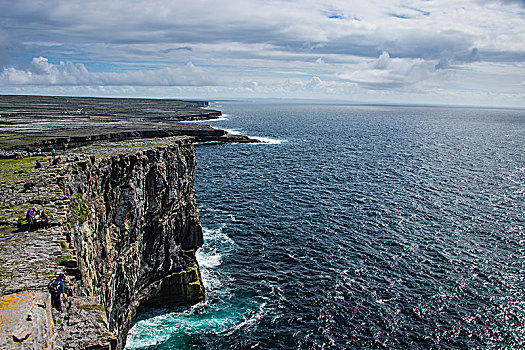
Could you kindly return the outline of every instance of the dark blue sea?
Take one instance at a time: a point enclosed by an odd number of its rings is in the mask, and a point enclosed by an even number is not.
[[[424,107],[249,103],[228,103],[212,106],[225,112],[225,119],[209,123],[215,127],[265,139],[265,144],[204,144],[197,147],[198,165],[195,188],[206,243],[198,252],[208,300],[190,308],[143,311],[128,336],[128,349],[525,349],[525,110]]]

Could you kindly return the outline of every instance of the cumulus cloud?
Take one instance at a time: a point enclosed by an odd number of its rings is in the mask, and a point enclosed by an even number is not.
[[[388,52],[384,51],[379,57],[364,64],[359,69],[343,72],[339,75],[341,79],[348,80],[368,89],[377,90],[392,89],[401,88],[419,83],[435,76],[436,72],[433,63],[422,59],[398,58],[391,58]]]
[[[4,69],[0,76],[0,82],[6,85],[100,85],[117,86],[121,85],[140,86],[199,86],[206,85],[211,86],[220,85],[218,78],[211,75],[189,61],[185,66],[177,68],[168,68],[145,70],[135,70],[121,73],[111,72],[90,72],[83,63],[63,62],[56,64],[50,63],[48,59],[43,57],[34,57],[27,70],[22,70],[11,67]]]

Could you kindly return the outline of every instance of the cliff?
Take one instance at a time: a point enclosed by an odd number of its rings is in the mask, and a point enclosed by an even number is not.
[[[142,303],[151,303],[165,305],[184,305],[194,303],[204,298],[204,290],[200,280],[194,251],[202,245],[202,232],[194,196],[193,184],[195,173],[195,151],[190,142],[183,140],[173,140],[170,144],[128,153],[113,154],[108,156],[92,155],[88,161],[71,164],[59,182],[70,202],[72,230],[67,238],[77,249],[77,258],[81,275],[80,291],[90,295],[100,295],[109,320],[109,329],[115,333],[119,344],[124,344],[136,308]]]
[[[2,310],[8,310],[14,299],[29,290],[35,290],[45,299],[45,284],[49,278],[49,274],[59,270],[68,273],[68,291],[67,312],[63,314],[53,313],[55,323],[49,326],[22,319],[19,323],[32,324],[35,330],[26,332],[26,336],[16,335],[24,343],[38,344],[32,334],[40,334],[49,348],[124,348],[127,333],[139,305],[189,305],[203,300],[205,296],[195,252],[203,243],[202,233],[193,188],[196,161],[194,146],[187,137],[172,137],[159,140],[146,140],[105,144],[80,148],[68,153],[69,162],[55,166],[45,164],[44,169],[38,170],[27,168],[25,175],[45,172],[44,179],[53,179],[48,185],[38,189],[38,200],[27,198],[31,205],[36,203],[51,212],[56,226],[26,234],[48,243],[32,247],[31,253],[40,258],[31,266],[37,282],[31,282],[21,277],[14,280],[16,288],[2,290],[2,297],[11,303],[0,301],[0,319],[5,318]],[[2,346],[15,346],[14,333],[5,327]],[[8,281],[17,267],[14,261],[11,273],[4,266],[0,273]],[[40,302],[42,315],[39,319],[45,318],[49,309],[48,299]],[[16,248],[16,244],[25,246],[29,241],[13,239],[8,243]],[[42,199],[40,189],[48,194]]]

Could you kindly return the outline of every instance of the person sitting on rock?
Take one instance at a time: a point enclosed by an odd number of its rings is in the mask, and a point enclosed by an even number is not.
[[[48,226],[48,217],[44,209],[43,209],[40,214],[40,222],[43,228],[47,228]]]
[[[26,191],[31,190],[34,188],[35,184],[32,180],[27,180],[24,185],[24,192],[28,192]]]
[[[26,214],[26,219],[28,222],[28,230],[30,231],[32,228],[34,224],[35,209],[34,208],[30,208]]]
[[[34,218],[33,222],[35,229],[39,229],[40,227],[40,222],[41,224],[40,217],[40,210],[36,209],[34,213]]]
[[[52,164],[54,165],[58,165],[60,162],[60,157],[56,157],[55,159],[54,157]]]
[[[62,312],[61,298],[61,294],[64,293],[65,287],[64,281],[65,277],[64,273],[60,273],[56,275],[56,276],[48,285],[48,290],[51,295],[51,303],[54,308],[59,311]]]
[[[42,166],[42,164],[38,161],[40,160],[36,160],[35,167],[35,169],[41,168]]]

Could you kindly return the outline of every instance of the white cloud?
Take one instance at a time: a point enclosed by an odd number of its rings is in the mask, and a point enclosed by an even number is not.
[[[135,87],[128,93],[157,92],[156,86],[173,87],[174,92],[251,94],[255,96],[286,95],[287,91],[307,96],[355,93],[365,97],[369,95],[404,94],[410,91],[435,94],[442,89],[458,94],[465,88],[481,93],[495,90],[506,94],[510,90],[498,81],[512,82],[515,94],[525,94],[524,88],[512,77],[525,75],[525,34],[523,30],[524,3],[517,0],[426,1],[422,0],[372,0],[364,2],[341,0],[266,1],[262,0],[197,0],[185,3],[162,0],[142,1],[21,0],[14,2],[0,2],[0,92],[33,86],[38,88],[68,86],[81,88],[110,87],[116,93],[119,87]]]
[[[415,59],[403,58],[391,58],[388,52],[383,52],[377,59],[366,62],[356,69],[345,71],[339,74],[339,78],[353,82],[365,88],[374,90],[402,88],[408,86],[410,86],[437,76],[438,72],[434,68],[435,64],[431,61],[427,61],[419,58]]]
[[[57,65],[50,63],[48,59],[43,57],[33,57],[28,70],[23,70],[12,68],[5,68],[0,75],[0,82],[5,85],[79,85],[94,86],[98,85],[117,86],[121,85],[138,86],[185,86],[220,85],[219,79],[208,73],[204,70],[195,66],[192,62],[188,62],[185,66],[177,68],[168,68],[145,70],[134,70],[122,73],[110,72],[89,72],[83,63],[61,62]]]

